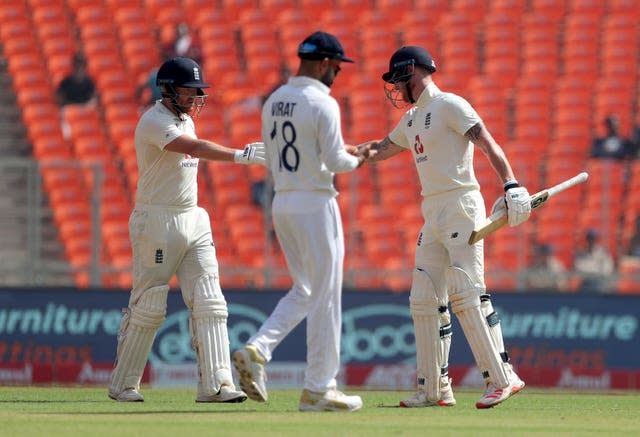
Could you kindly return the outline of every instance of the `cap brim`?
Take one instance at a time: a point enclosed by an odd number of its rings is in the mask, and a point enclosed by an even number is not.
[[[337,58],[343,62],[351,63],[355,63],[356,62],[352,59],[344,56],[341,56]]]
[[[383,81],[388,82],[390,81],[393,76],[393,72],[387,72],[382,75],[382,77]]]

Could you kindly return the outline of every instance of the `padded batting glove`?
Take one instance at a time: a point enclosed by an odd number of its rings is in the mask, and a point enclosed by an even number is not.
[[[509,188],[505,194],[508,219],[509,225],[512,227],[519,225],[529,218],[531,211],[531,207],[530,194],[526,188],[518,186],[518,187]]]
[[[257,164],[261,165],[266,166],[265,151],[265,147],[263,142],[253,142],[245,145],[243,150],[236,150],[234,157],[234,162],[240,164],[248,165],[249,164]]]

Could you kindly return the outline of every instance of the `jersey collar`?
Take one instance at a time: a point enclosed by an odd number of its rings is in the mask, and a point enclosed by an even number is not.
[[[330,94],[330,88],[320,81],[316,79],[306,76],[293,76],[288,79],[288,84],[297,87],[305,86],[309,85],[314,87],[326,94]]]
[[[436,85],[434,82],[430,82],[421,94],[416,103],[416,106],[425,107],[433,98],[442,93],[440,89]]]

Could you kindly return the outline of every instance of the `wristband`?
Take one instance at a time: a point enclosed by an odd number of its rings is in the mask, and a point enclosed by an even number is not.
[[[237,163],[240,161],[244,153],[244,151],[242,150],[236,150],[234,153],[234,162]]]
[[[515,188],[520,186],[516,180],[510,180],[506,182],[505,182],[503,186],[505,192],[506,192],[510,189]]]

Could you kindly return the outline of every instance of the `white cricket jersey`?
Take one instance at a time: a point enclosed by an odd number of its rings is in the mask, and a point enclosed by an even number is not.
[[[478,114],[464,98],[451,93],[443,93],[434,83],[430,83],[420,96],[415,105],[404,114],[389,136],[391,141],[402,147],[411,149],[422,187],[421,195],[425,197],[462,188],[469,189],[480,189],[473,168],[474,145],[463,135],[474,125],[482,121]]]
[[[197,185],[198,159],[184,154],[163,150],[166,145],[183,134],[196,138],[194,122],[188,115],[183,114],[180,118],[163,105],[161,101],[157,101],[154,106],[145,112],[140,119],[135,130],[135,137],[136,153],[139,173],[136,197],[136,203],[152,205],[178,207],[192,207],[197,205]]]
[[[334,174],[354,170],[358,165],[358,159],[345,151],[341,130],[340,111],[337,101],[329,94],[330,88],[314,78],[302,76],[290,77],[287,83],[272,93],[263,106],[262,115],[262,136],[266,149],[267,166],[270,170],[273,177],[275,191],[328,191],[333,195],[337,194],[333,182]]]

